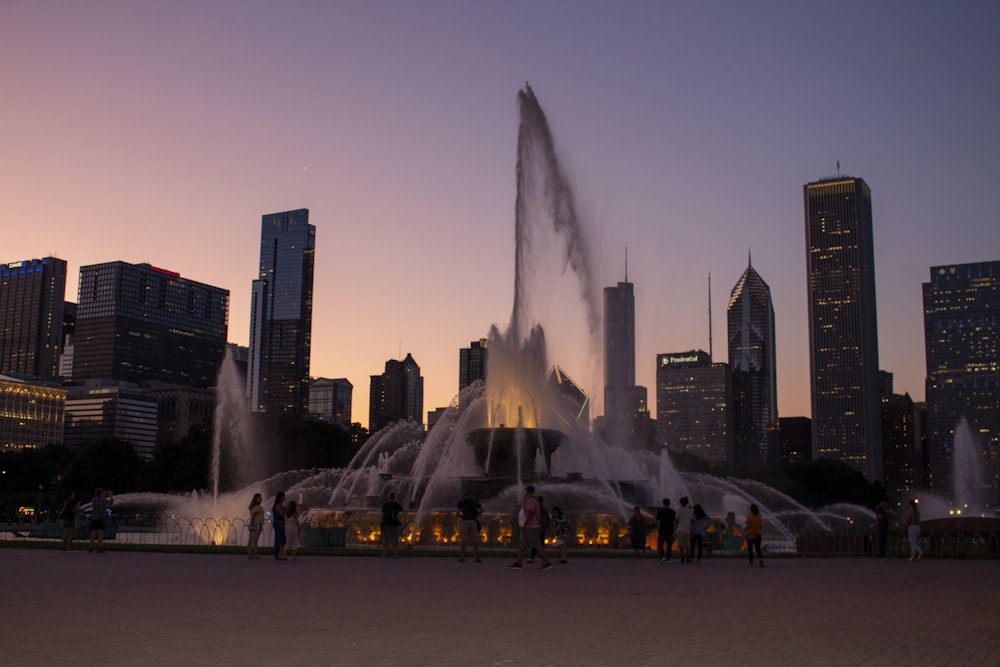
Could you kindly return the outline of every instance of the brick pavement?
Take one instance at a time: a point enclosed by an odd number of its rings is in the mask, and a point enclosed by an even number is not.
[[[442,557],[304,557],[297,561],[249,560],[242,556],[127,552],[96,554],[39,549],[1,548],[0,664],[7,665],[380,665],[559,665],[698,664],[993,665],[1000,661],[1000,607],[996,594],[1000,561],[829,559],[774,558],[763,568],[749,568],[742,559],[718,558],[694,565],[658,564],[656,559],[580,558],[546,572],[508,570],[509,558],[489,557],[479,564]]]

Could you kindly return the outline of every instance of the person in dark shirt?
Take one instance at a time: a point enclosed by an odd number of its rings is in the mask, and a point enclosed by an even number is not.
[[[382,557],[388,557],[391,550],[393,558],[399,558],[399,550],[401,526],[400,514],[403,510],[402,505],[396,501],[395,492],[390,492],[387,501],[382,507],[381,537]]]
[[[465,493],[460,500],[457,507],[460,514],[460,524],[459,528],[461,548],[459,562],[465,562],[467,545],[471,545],[475,562],[482,562],[478,555],[480,526],[478,518],[482,511],[482,507],[478,501]]]
[[[662,500],[663,507],[657,512],[656,519],[659,525],[657,542],[660,559],[660,563],[670,563],[677,520],[676,519],[676,511],[670,508],[670,501],[667,497]]]
[[[884,498],[875,509],[875,527],[878,546],[878,558],[883,560],[886,556],[886,546],[888,541],[889,523],[889,500]]]

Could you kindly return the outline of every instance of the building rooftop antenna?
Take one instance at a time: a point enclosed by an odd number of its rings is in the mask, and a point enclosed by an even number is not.
[[[628,266],[628,250],[626,245],[625,250],[625,281],[627,284],[628,280],[628,272],[627,274]]]
[[[709,335],[709,361],[711,362],[713,358],[713,349],[712,326],[711,292],[711,276],[709,271],[708,276],[708,313]]]

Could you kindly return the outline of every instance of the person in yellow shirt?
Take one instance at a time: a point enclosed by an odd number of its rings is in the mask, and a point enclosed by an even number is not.
[[[757,504],[751,504],[749,509],[750,513],[746,516],[744,528],[744,536],[746,540],[749,559],[749,565],[753,566],[755,549],[761,567],[763,567],[763,563],[761,547],[763,522]]]

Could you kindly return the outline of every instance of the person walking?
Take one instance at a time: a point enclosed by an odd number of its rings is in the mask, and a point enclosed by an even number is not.
[[[568,544],[570,536],[569,524],[568,519],[559,506],[555,506],[552,510],[552,520],[555,533],[555,539],[552,545],[559,549],[560,557],[558,563],[563,564],[567,564],[567,558]]]
[[[286,511],[285,500],[285,493],[282,491],[277,493],[272,508],[272,523],[274,534],[274,556],[275,560],[285,560],[284,553],[284,547],[286,542],[285,527],[285,515]]]
[[[691,526],[693,522],[693,510],[689,505],[689,499],[685,496],[680,499],[680,507],[677,511],[677,526],[675,534],[675,538],[679,549],[682,563],[691,563]]]
[[[265,517],[265,511],[262,504],[262,495],[259,493],[254,494],[248,507],[250,514],[248,525],[248,542],[247,546],[248,558],[253,559],[259,559],[258,544],[263,530]]]
[[[677,523],[676,512],[670,506],[670,500],[664,497],[662,501],[662,506],[657,513],[656,519],[658,523],[658,534],[657,543],[660,563],[670,563],[675,531]]]
[[[98,553],[104,553],[103,544],[107,523],[107,512],[113,504],[113,497],[111,492],[96,487],[91,503],[91,527],[88,552],[93,552],[96,547]]]
[[[475,562],[481,562],[478,553],[480,538],[480,530],[479,517],[482,512],[482,508],[479,502],[467,494],[464,494],[457,505],[460,517],[459,529],[460,543],[460,557],[457,562],[465,562],[467,546],[471,546],[472,551]]]
[[[508,567],[512,569],[523,569],[523,561],[532,548],[536,549],[538,557],[542,560],[541,570],[549,570],[553,565],[546,557],[544,547],[540,541],[540,531],[541,525],[539,504],[535,495],[535,487],[529,484],[525,488],[525,495],[521,505],[520,512],[524,517],[524,523],[520,531],[517,560]]]
[[[288,559],[297,560],[297,552],[300,547],[299,534],[299,521],[298,506],[296,501],[289,501],[285,518],[285,544],[282,549],[282,554],[283,559]]]
[[[889,522],[889,502],[887,498],[883,498],[874,510],[875,518],[875,529],[878,548],[878,557],[880,560],[886,558],[886,548],[888,540]]]
[[[62,505],[59,513],[59,517],[62,521],[64,530],[63,535],[62,551],[72,551],[71,547],[74,536],[75,530],[76,511],[79,504],[74,492],[71,491]]]
[[[695,504],[693,508],[693,518],[691,534],[691,555],[695,558],[695,562],[701,563],[704,536],[707,530],[708,524],[708,518],[706,513],[700,504]]]
[[[746,517],[744,525],[744,536],[746,540],[749,559],[749,565],[752,566],[754,561],[754,552],[756,551],[760,567],[764,567],[761,550],[763,522],[757,504],[751,504],[749,508],[749,513]]]
[[[923,551],[919,544],[920,532],[920,514],[917,500],[912,498],[909,502],[909,508],[904,518],[904,523],[907,529],[907,535],[910,548],[909,561],[920,560],[923,558]]]
[[[403,510],[402,505],[396,501],[396,494],[390,491],[387,502],[382,505],[381,534],[380,538],[382,558],[388,557],[391,550],[392,558],[399,558],[399,551],[401,524],[400,514]]]

